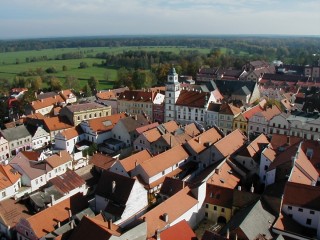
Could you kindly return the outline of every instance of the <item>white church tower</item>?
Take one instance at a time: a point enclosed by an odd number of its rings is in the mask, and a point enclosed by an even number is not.
[[[178,75],[176,72],[175,68],[172,67],[168,74],[167,79],[166,89],[165,96],[165,122],[167,122],[171,120],[176,120],[176,113],[175,104],[180,94],[181,88],[180,89],[180,84],[178,80]]]

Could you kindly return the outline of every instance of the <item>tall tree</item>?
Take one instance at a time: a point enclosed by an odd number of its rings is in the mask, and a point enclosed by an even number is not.
[[[99,82],[94,76],[93,76],[89,78],[88,83],[89,86],[93,94],[94,92],[94,95],[97,91],[98,86]]]
[[[62,89],[62,85],[59,79],[54,77],[50,79],[49,85],[51,88],[51,90],[56,91],[60,91]]]
[[[68,77],[67,75],[65,79],[64,86],[65,88],[70,89],[79,90],[79,83],[78,79],[74,76],[68,75]]]
[[[92,92],[88,84],[86,84],[83,89],[84,96],[87,97],[91,97],[92,96]]]

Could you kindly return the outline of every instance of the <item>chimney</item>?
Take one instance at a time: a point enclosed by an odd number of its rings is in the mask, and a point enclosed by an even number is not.
[[[114,181],[112,181],[112,193],[116,192],[115,191],[116,186],[116,182]]]
[[[135,119],[137,122],[138,118],[136,114],[134,119]]]
[[[169,223],[169,218],[168,213],[164,213],[163,216],[163,221],[166,221],[164,222]]]
[[[62,157],[61,151],[59,151],[59,156]]]
[[[57,226],[57,228],[60,228],[61,227],[61,223],[62,222],[58,221]]]
[[[238,186],[238,191],[241,191],[241,186]]]
[[[201,144],[201,139],[199,135],[198,140],[199,144]]]
[[[287,136],[287,144],[290,145],[290,136]]]
[[[158,228],[156,231],[156,240],[161,240],[160,234],[160,230]]]
[[[72,215],[71,209],[68,210],[69,216],[69,221],[71,221]]]
[[[108,222],[108,229],[112,230],[112,219],[109,219]]]
[[[237,234],[235,234],[235,240],[239,239],[238,238]]]
[[[55,205],[54,204],[55,198],[53,194],[50,195],[51,199],[51,206]]]
[[[219,174],[220,173],[220,169],[218,168],[216,168],[215,171],[216,174]]]
[[[254,193],[254,188],[253,183],[250,189],[250,192],[253,193]]]
[[[70,223],[70,229],[74,229],[74,222],[73,219]]]
[[[138,163],[137,159],[135,162],[135,167],[137,167]]]
[[[229,228],[227,228],[226,238],[229,239],[230,237],[230,235]]]

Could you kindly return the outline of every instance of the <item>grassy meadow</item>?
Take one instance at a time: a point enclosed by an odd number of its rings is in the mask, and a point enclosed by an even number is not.
[[[155,51],[159,51],[179,53],[182,50],[189,50],[187,51],[197,50],[202,53],[209,53],[211,49],[203,48],[170,47],[156,47],[151,46],[149,47],[102,47],[80,48],[75,48],[53,49],[12,52],[0,53],[0,79],[7,79],[11,81],[15,78],[18,73],[39,68],[46,69],[53,66],[57,71],[57,73],[47,75],[52,75],[64,82],[66,76],[70,75],[78,78],[80,86],[82,88],[90,77],[96,77],[99,81],[98,90],[112,88],[114,80],[117,80],[117,71],[113,69],[93,66],[94,63],[100,64],[103,59],[92,58],[97,54],[105,52],[113,54],[118,54],[124,51],[134,50]],[[70,53],[77,53],[80,52],[86,57],[81,59],[61,60],[53,60],[59,55]],[[27,62],[26,59],[43,57],[46,56],[47,60],[32,62]],[[84,69],[79,69],[80,62],[86,62],[89,67]],[[63,72],[63,66],[66,66],[67,70]]]

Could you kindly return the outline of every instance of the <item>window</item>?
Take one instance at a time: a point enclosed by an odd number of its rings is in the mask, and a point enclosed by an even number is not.
[[[310,209],[310,214],[314,215],[315,213],[315,211],[311,210]]]
[[[165,173],[165,171],[162,171],[162,175],[166,174]]]
[[[208,213],[206,211],[205,213],[205,217],[208,217]]]
[[[288,206],[288,210],[292,210],[292,206]]]
[[[207,209],[209,207],[207,203],[205,206]]]
[[[217,206],[214,206],[214,210],[217,211]]]
[[[303,212],[303,209],[301,208],[298,209],[299,212]]]
[[[1,193],[2,197],[2,198],[6,197],[6,192],[4,191]]]
[[[313,220],[308,218],[306,221],[307,226],[308,225],[311,225],[312,221]]]
[[[225,212],[225,209],[223,208],[221,208],[221,212]]]

